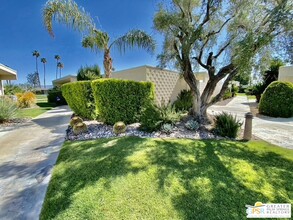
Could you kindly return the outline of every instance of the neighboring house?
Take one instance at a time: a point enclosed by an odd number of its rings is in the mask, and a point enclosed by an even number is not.
[[[17,71],[16,71],[12,69],[7,66],[0,63],[0,95],[4,95],[4,89],[3,80],[16,80],[17,78]]]
[[[53,87],[61,87],[63,84],[71,82],[75,82],[77,81],[77,77],[73,75],[68,75],[63,77],[52,81]]]
[[[293,83],[293,66],[282,66],[279,68],[279,72],[278,81],[285,81]]]
[[[112,72],[112,78],[125,79],[137,81],[146,81],[153,82],[155,85],[156,102],[159,104],[163,102],[169,102],[173,103],[177,98],[178,94],[183,90],[189,90],[189,87],[181,75],[177,72],[149,66],[142,66],[120,71]],[[209,77],[207,72],[199,72],[194,74],[199,81],[199,89],[201,93],[204,89],[207,83]],[[214,95],[218,94],[221,88],[222,84],[223,83],[219,82],[215,90]]]

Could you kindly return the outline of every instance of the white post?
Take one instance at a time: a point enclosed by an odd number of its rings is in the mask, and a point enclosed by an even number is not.
[[[4,95],[4,88],[2,80],[0,80],[0,95]]]

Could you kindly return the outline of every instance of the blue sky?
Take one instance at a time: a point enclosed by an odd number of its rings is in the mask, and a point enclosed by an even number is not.
[[[52,80],[55,79],[56,65],[56,61],[53,55],[60,55],[64,64],[62,75],[75,74],[81,66],[97,64],[103,69],[103,56],[102,52],[97,54],[81,46],[81,34],[75,31],[55,22],[53,28],[54,28],[55,38],[50,37],[44,27],[42,20],[42,9],[47,0],[2,0],[0,10],[0,31],[0,62],[18,71],[18,80],[13,83],[22,83],[26,82],[26,75],[35,71],[35,59],[32,55],[32,51],[37,50],[40,52],[41,56],[47,58],[46,73],[46,84],[50,85]],[[153,28],[153,16],[157,9],[158,0],[75,0],[79,5],[84,7],[91,15],[94,19],[97,27],[109,33],[112,39],[120,36],[132,29],[143,29],[154,37],[157,42],[157,50],[155,54],[151,55],[142,50],[135,49],[122,55],[117,51],[113,51],[112,54],[115,69],[120,70],[142,65],[157,65],[156,56],[160,51],[162,38]],[[43,67],[39,61],[39,70],[41,77],[41,82],[43,82]]]

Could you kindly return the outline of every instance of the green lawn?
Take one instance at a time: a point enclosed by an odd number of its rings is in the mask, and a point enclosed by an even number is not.
[[[49,110],[50,110],[56,106],[54,103],[48,103],[47,100],[47,96],[45,95],[36,95],[37,99],[36,106],[32,108],[19,109],[17,113],[17,117],[20,118],[32,118],[36,117],[41,114]]]
[[[247,95],[244,93],[237,93],[237,96],[245,96],[250,100],[256,100],[256,97],[253,95]]]
[[[256,201],[283,203],[293,203],[293,151],[280,148],[261,141],[243,142],[219,141],[214,140],[204,141],[197,141],[185,139],[178,140],[146,139],[131,137],[124,138],[102,139],[92,141],[66,142],[61,151],[53,173],[41,214],[41,219],[230,219],[246,219],[245,204],[254,205]]]

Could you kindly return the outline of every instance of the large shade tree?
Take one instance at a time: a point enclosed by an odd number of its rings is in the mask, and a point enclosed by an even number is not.
[[[73,0],[50,0],[45,4],[43,12],[44,23],[46,28],[52,37],[54,36],[52,22],[54,20],[60,23],[64,23],[68,26],[83,33],[85,36],[82,42],[83,47],[91,49],[95,51],[100,51],[104,52],[104,59],[103,63],[104,65],[105,77],[109,78],[113,69],[113,61],[111,55],[111,49],[116,47],[119,51],[123,53],[126,49],[130,49],[136,47],[140,48],[145,49],[149,52],[153,52],[155,49],[155,43],[151,36],[141,30],[132,30],[124,35],[114,40],[110,40],[110,36],[105,32],[96,28],[93,20],[89,14],[82,8],[77,5]]]
[[[193,95],[193,104],[192,113],[200,122],[204,123],[209,121],[207,115],[207,108],[220,100],[228,87],[229,83],[239,72],[243,72],[251,67],[252,63],[259,59],[263,50],[267,50],[271,46],[275,39],[288,31],[292,28],[292,1],[288,0],[263,0],[258,1],[252,0],[171,0],[160,7],[154,18],[155,28],[159,31],[164,34],[165,38],[163,49],[163,53],[158,57],[163,68],[167,63],[172,62],[179,68]],[[199,82],[194,74],[199,66],[208,72],[209,78],[208,83],[201,94],[199,90]],[[216,86],[220,81],[224,82],[219,94],[213,97]]]

